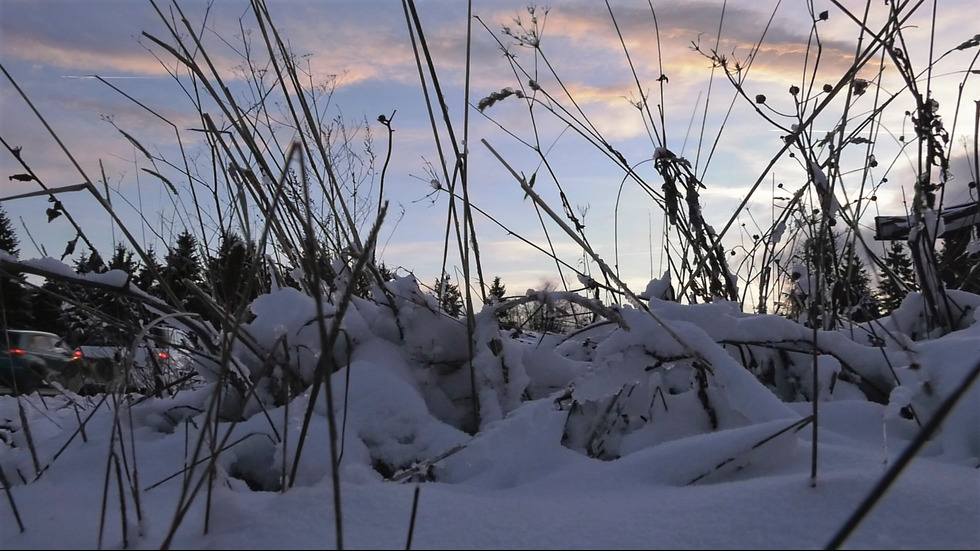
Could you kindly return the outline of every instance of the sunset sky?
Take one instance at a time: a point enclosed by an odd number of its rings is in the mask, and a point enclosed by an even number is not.
[[[763,170],[783,145],[780,134],[692,44],[744,63],[759,40],[763,41],[743,85],[748,98],[766,94],[765,114],[788,126],[793,122],[772,112],[793,113],[792,84],[808,89],[814,69],[813,96],[827,83],[836,84],[853,61],[860,33],[857,25],[829,1],[812,1],[813,13],[830,12],[818,25],[822,50],[818,67],[807,1],[636,1],[609,1],[630,56],[626,56],[604,1],[558,1],[536,11],[543,28],[542,51],[587,118],[655,190],[664,182],[649,162],[657,145],[689,159],[705,187],[700,196],[707,221],[720,232],[759,177],[764,181],[726,237],[726,248],[736,250],[767,229],[776,209],[771,198],[806,185],[806,174],[796,162],[783,158],[769,174]],[[187,182],[177,182],[178,197],[144,172],[146,160],[107,120],[133,136],[154,152],[173,159],[178,153],[173,129],[91,75],[97,75],[176,124],[186,147],[198,144],[200,119],[163,64],[174,66],[164,51],[139,35],[143,32],[166,39],[166,29],[149,1],[0,0],[0,62],[93,181],[106,181],[114,207],[142,243],[159,251],[186,225],[193,226]],[[316,81],[335,85],[330,107],[362,141],[370,129],[378,174],[387,153],[387,132],[376,118],[393,114],[394,142],[384,190],[392,207],[381,233],[381,257],[387,265],[413,271],[425,284],[434,280],[441,264],[447,209],[447,195],[432,192],[428,167],[438,162],[402,4],[393,0],[343,1],[269,0],[269,11],[296,54],[305,54]],[[549,243],[530,200],[480,140],[487,140],[518,172],[539,174],[535,188],[560,213],[559,191],[533,152],[514,138],[532,139],[527,103],[512,97],[481,111],[469,110],[470,191],[472,202],[508,229],[480,216],[476,221],[485,274],[501,276],[511,295],[558,278],[554,261],[508,234],[508,230],[545,248]],[[591,243],[637,292],[666,269],[662,248],[664,217],[660,207],[594,146],[567,130],[539,105],[534,112],[543,147],[573,210],[582,218]],[[473,2],[471,104],[504,87],[522,87],[496,40],[502,41],[525,69],[541,71],[540,85],[571,109],[572,104],[531,49],[518,46],[501,29],[530,21],[525,1],[489,0]],[[975,106],[980,94],[975,74],[978,48],[955,50],[934,66],[931,85],[951,139],[953,175],[948,204],[964,203],[972,156]],[[906,92],[891,105],[874,137],[878,165],[864,185],[882,184],[861,221],[873,228],[873,216],[904,213],[903,194],[910,199],[916,151],[899,152],[899,136],[911,134],[911,123],[902,115],[915,106]],[[5,76],[0,81],[0,133],[50,188],[76,184],[83,180]],[[467,25],[466,2],[422,0],[419,12],[456,128],[462,129]],[[2,202],[20,237],[22,258],[58,256],[75,233],[63,218],[46,222],[46,197]],[[247,2],[223,0],[211,6],[204,35],[231,85],[242,61],[228,45],[241,45],[241,29],[256,27]],[[943,0],[935,19],[934,58],[975,37],[980,9],[970,0]],[[105,252],[122,236],[91,198],[80,192],[61,197],[66,208]],[[907,23],[905,39],[913,67],[924,71],[930,53],[931,4],[926,2]],[[630,62],[653,105],[663,105],[665,145],[652,138],[632,101],[639,97]],[[881,84],[851,106],[852,124],[872,108],[871,93],[893,94],[903,87],[891,62],[886,60]],[[548,223],[553,245],[564,261],[584,271],[581,248]],[[22,183],[7,179],[0,198],[38,190],[36,182]],[[14,156],[0,149],[0,166],[5,176],[24,172]],[[887,6],[879,0],[870,2],[869,28],[879,29]],[[831,131],[842,113],[841,105],[815,124],[819,132]],[[187,1],[179,4],[199,26],[206,3]],[[862,190],[860,174],[838,197],[851,199]],[[872,79],[879,64],[874,60],[859,76]],[[860,18],[863,2],[843,1]],[[449,272],[460,263],[450,246]]]

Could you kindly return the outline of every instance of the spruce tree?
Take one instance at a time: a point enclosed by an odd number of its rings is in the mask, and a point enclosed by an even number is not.
[[[459,317],[462,313],[463,309],[462,296],[458,286],[452,283],[449,274],[444,272],[441,278],[437,279],[434,287],[436,295],[439,301],[440,308],[448,315],[454,317]]]
[[[4,251],[13,256],[19,256],[19,241],[14,231],[10,220],[2,206],[0,206],[0,251]]]
[[[791,288],[786,294],[786,299],[784,303],[785,316],[809,326],[824,327],[823,318],[818,307],[824,303],[826,295],[823,289],[832,278],[830,274],[836,247],[829,231],[821,235],[811,235],[797,243],[789,260],[787,272],[790,276]],[[821,289],[814,288],[819,274]],[[806,273],[802,273],[796,269],[797,264],[803,267]],[[810,224],[814,231],[820,224]]]
[[[232,315],[261,294],[268,292],[271,287],[270,275],[257,262],[257,255],[254,244],[248,243],[239,235],[233,232],[224,232],[216,256],[208,260],[209,266],[209,275],[216,302],[227,312]]]
[[[883,270],[878,271],[880,279],[877,296],[883,314],[889,314],[900,306],[909,290],[917,290],[914,267],[906,246],[900,241],[892,241],[889,248],[885,254],[884,263],[891,274]]]
[[[12,267],[2,267],[0,271],[0,326],[8,328],[26,328],[30,325],[32,317],[30,310],[30,294],[27,289],[26,279],[24,275]],[[0,206],[0,250],[14,257],[19,257],[19,242],[5,211]]]
[[[357,281],[357,285],[355,285],[355,295],[363,298],[372,299],[376,299],[375,290],[377,286],[378,279],[369,267],[365,267]],[[395,276],[394,272],[386,266],[385,262],[379,262],[374,264],[382,286],[386,282],[394,280]]]
[[[94,314],[100,311],[101,306],[97,296],[97,291],[79,283],[68,281],[48,286],[53,290],[60,293],[64,300],[59,315],[61,323],[65,327],[66,337],[71,344],[84,344],[103,341],[102,337],[105,333],[104,327]],[[106,271],[105,265],[97,250],[89,253],[82,252],[75,262],[73,268],[77,274],[82,275],[93,273],[102,273]]]
[[[80,344],[68,334],[68,326],[64,311],[66,303],[65,298],[68,292],[66,284],[52,279],[46,279],[42,285],[33,289],[30,294],[31,311],[33,316],[32,323],[28,324],[28,329],[42,330],[62,335],[69,339],[70,344],[76,345]]]
[[[130,344],[129,341],[146,321],[146,316],[141,304],[136,300],[112,293],[101,292],[96,295],[101,304],[101,311],[103,316],[114,321],[108,328],[108,340],[120,344]],[[109,270],[119,270],[127,274],[133,282],[140,266],[134,258],[134,253],[121,243],[115,246],[113,255],[108,264]]]
[[[499,276],[495,276],[491,285],[487,293],[488,300],[492,302],[503,302],[506,291],[506,287],[501,283],[501,279]]]
[[[377,268],[383,282],[393,281],[395,279],[395,275],[394,271],[388,268],[386,264],[383,261],[377,264]]]
[[[810,289],[810,295],[804,297],[795,281],[786,301],[787,312],[786,316],[792,319],[803,319],[805,324],[828,328],[835,326],[842,320],[862,322],[876,318],[879,313],[878,301],[871,291],[871,278],[866,266],[857,254],[850,240],[841,245],[841,237],[829,228],[822,236],[812,236],[803,241],[791,258],[805,267],[811,279],[811,284],[816,283],[816,276],[819,272],[821,289]],[[813,309],[812,314],[804,316],[807,307]]]
[[[834,299],[835,311],[839,316],[855,322],[865,322],[877,318],[880,312],[880,308],[877,298],[871,290],[871,276],[863,260],[857,255],[853,240],[848,240],[844,246],[837,265]]]
[[[191,313],[206,314],[206,309],[194,287],[206,292],[204,288],[204,272],[198,252],[198,241],[194,235],[186,230],[178,235],[174,245],[168,252],[164,259],[163,281],[172,291],[180,304],[176,305]]]
[[[113,255],[109,262],[108,267],[111,270],[121,270],[134,278],[138,270],[139,265],[135,258],[135,253],[127,248],[124,244],[118,243],[114,249]]]
[[[163,297],[158,279],[156,274],[163,274],[164,267],[157,258],[153,247],[148,247],[146,253],[148,260],[148,264],[141,265],[137,271],[134,280],[138,288],[151,295],[159,298]]]
[[[561,333],[564,329],[563,318],[566,319],[570,316],[569,303],[563,300],[555,300],[550,297],[542,301],[528,305],[531,309],[524,317],[523,324],[531,331],[554,333]],[[556,283],[550,281],[544,283],[539,290],[540,294],[545,297],[549,297],[557,288]]]
[[[975,227],[968,227],[948,232],[943,237],[943,248],[937,252],[937,262],[940,276],[948,289],[955,289],[976,294],[980,293],[980,252],[973,251]]]
[[[506,287],[501,281],[500,276],[495,276],[491,285],[487,293],[488,304],[495,304],[505,302]],[[497,313],[497,320],[499,325],[506,327],[513,326],[512,312],[509,310]]]
[[[82,252],[74,267],[77,274],[100,273],[104,273],[107,271],[107,267],[101,256],[98,252],[93,250],[90,255]]]

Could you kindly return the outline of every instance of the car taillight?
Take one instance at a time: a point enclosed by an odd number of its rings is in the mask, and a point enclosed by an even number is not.
[[[164,352],[160,351],[162,352],[157,352],[157,357],[160,359],[165,360],[169,358],[169,354],[166,352]]]
[[[26,352],[22,349],[16,348],[12,348],[8,351],[13,355],[24,355],[25,353]]]
[[[73,356],[73,359],[78,359],[83,357],[83,352],[79,349],[78,349],[73,352],[72,358]]]

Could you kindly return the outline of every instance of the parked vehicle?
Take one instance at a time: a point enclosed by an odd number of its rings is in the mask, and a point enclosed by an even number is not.
[[[103,342],[88,343],[78,347],[79,361],[73,369],[68,370],[62,380],[66,388],[81,394],[92,394],[100,392],[119,390],[143,393],[154,392],[171,384],[182,376],[186,371],[184,355],[171,348],[171,342],[158,337],[145,340],[135,347]]]
[[[14,394],[29,394],[41,387],[47,386],[50,380],[60,378],[65,371],[76,365],[80,356],[76,351],[68,347],[60,336],[49,332],[26,330],[0,330],[0,385],[9,387]]]
[[[78,361],[74,367],[66,371],[62,381],[66,388],[80,394],[93,394],[110,390],[121,390],[137,392],[146,392],[164,385],[172,376],[171,354],[168,349],[160,348],[148,343],[138,346],[132,358],[128,357],[132,352],[129,347],[106,343],[80,345],[77,351]]]

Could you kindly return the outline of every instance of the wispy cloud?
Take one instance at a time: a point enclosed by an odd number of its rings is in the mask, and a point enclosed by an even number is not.
[[[470,76],[473,101],[504,87],[527,87],[529,75],[515,74],[510,62],[518,63],[568,110],[582,109],[590,123],[641,167],[657,187],[659,180],[648,163],[653,150],[641,115],[630,103],[645,94],[656,119],[662,108],[671,148],[695,160],[701,144],[700,170],[713,147],[713,162],[704,177],[706,209],[725,222],[733,205],[762,172],[781,143],[779,137],[703,54],[691,49],[695,43],[744,66],[756,51],[742,87],[750,97],[764,92],[772,109],[792,113],[795,103],[787,88],[805,78],[835,84],[852,64],[861,28],[836,10],[819,27],[820,62],[811,78],[817,47],[806,3],[782,2],[768,27],[773,5],[756,2],[657,1],[611,4],[628,56],[604,3],[592,1],[557,2],[544,21],[543,59],[532,50],[512,44],[502,27],[515,28],[514,17],[528,21],[524,0],[475,1]],[[160,112],[182,130],[200,125],[191,102],[168,73],[177,66],[165,51],[139,36],[144,30],[167,41],[167,31],[149,3],[112,1],[1,0],[0,39],[4,61],[92,174],[103,159],[109,178],[123,190],[136,189],[133,146],[100,118],[107,116],[149,146],[165,150],[174,144],[173,130],[87,75],[100,74]],[[308,88],[323,83],[335,87],[331,107],[348,118],[373,120],[396,109],[393,159],[386,192],[397,202],[414,210],[425,206],[424,163],[437,160],[408,31],[400,3],[269,1],[270,11],[301,65],[309,70]],[[609,206],[622,174],[608,175],[609,160],[536,106],[537,127],[531,126],[526,105],[512,97],[485,112],[503,127],[532,141],[537,130],[543,147],[554,147],[553,162],[573,204],[596,204],[589,225],[599,244],[610,243],[598,205]],[[438,0],[417,3],[427,39],[455,125],[461,125],[467,34],[466,3]],[[245,47],[261,50],[263,39],[245,2],[213,2],[206,24],[195,23],[220,74],[236,97],[247,104],[254,97],[243,79]],[[532,210],[519,203],[522,194],[500,165],[483,151],[471,156],[473,197],[522,232],[537,232]],[[2,83],[3,133],[21,142],[32,159],[47,159],[43,174],[53,182],[76,183],[74,172],[6,83]],[[488,238],[483,247],[495,270],[526,274],[528,287],[539,279],[523,267],[544,255],[504,239]],[[937,52],[973,36],[961,21],[971,4],[949,0],[938,21]],[[964,52],[936,73],[932,90],[945,108],[956,104],[961,73],[973,52]],[[393,237],[388,250],[406,265],[432,253],[432,244],[410,245],[404,232]],[[487,136],[499,148],[515,142],[492,123],[471,112],[471,143]],[[441,236],[444,210],[407,215],[405,224]],[[511,148],[507,156],[521,172],[540,170],[540,157],[530,148]],[[891,59],[860,74],[868,78],[883,69],[885,93],[900,90]],[[806,183],[806,171],[787,163],[776,168],[793,189]],[[642,217],[658,207],[646,196],[622,206],[622,213]],[[883,119],[883,135],[911,132],[901,114]],[[929,35],[927,17],[908,22],[909,41]],[[869,94],[850,108],[849,117],[866,116],[873,107]],[[881,208],[899,207],[900,194],[889,189],[879,194]],[[209,4],[186,3],[189,20],[198,22]],[[875,3],[870,28],[877,28],[885,4]],[[517,206],[496,212],[505,190]],[[575,246],[560,251],[567,260],[581,257]],[[838,121],[832,117],[818,121],[820,129],[832,129]],[[928,48],[909,49],[919,66]],[[11,158],[0,158],[0,168],[14,170]],[[550,63],[562,81],[545,76]],[[387,137],[383,128],[375,126],[375,140]],[[966,88],[963,98],[976,97],[975,88]],[[187,133],[191,148],[201,136]],[[163,66],[144,46],[166,60]],[[962,120],[956,134],[969,130]],[[263,61],[256,70],[271,70]]]

